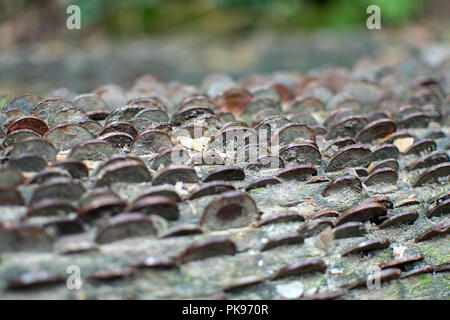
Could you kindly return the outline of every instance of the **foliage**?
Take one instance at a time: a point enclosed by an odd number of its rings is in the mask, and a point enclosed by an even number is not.
[[[297,28],[338,27],[364,26],[367,17],[366,8],[373,3],[381,7],[382,22],[383,26],[396,26],[409,22],[422,13],[422,9],[433,5],[437,0],[426,1],[422,0],[125,0],[76,0],[72,1],[52,0],[42,0],[49,3],[62,6],[74,3],[79,5],[82,11],[83,21],[84,26],[100,29],[112,35],[126,35],[144,33],[159,33],[163,31],[176,31],[188,28],[201,31],[233,31],[237,29],[273,28],[278,29]],[[16,11],[23,9],[35,2],[30,0],[5,0],[8,7]],[[2,15],[0,9],[0,20]]]

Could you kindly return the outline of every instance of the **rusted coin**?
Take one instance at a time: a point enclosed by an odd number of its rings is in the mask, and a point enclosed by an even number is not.
[[[237,151],[244,148],[246,145],[255,144],[258,142],[258,137],[256,133],[253,129],[246,127],[230,127],[221,131],[211,138],[206,149],[210,150],[215,149],[224,152]]]
[[[199,180],[195,170],[193,167],[185,165],[170,165],[164,168],[157,173],[153,180],[153,185],[170,184],[175,184],[179,181],[186,183],[195,183]]]
[[[294,275],[298,275],[306,273],[315,272],[325,273],[327,269],[325,262],[321,259],[317,258],[309,258],[311,259],[300,260],[293,263],[289,264],[275,272],[272,277],[272,281],[280,278],[289,276]]]
[[[149,96],[145,97],[141,97],[129,100],[126,104],[131,105],[141,106],[145,108],[157,108],[162,110],[166,110],[166,104],[162,99],[157,96]]]
[[[304,181],[309,179],[313,176],[317,176],[317,170],[313,165],[309,164],[301,164],[299,165],[295,165],[286,167],[282,169],[277,172],[276,177],[282,180],[291,180]]]
[[[289,233],[285,233],[269,238],[266,243],[264,243],[260,250],[261,251],[265,251],[282,245],[297,244],[302,244],[304,241],[304,239],[299,233],[295,232],[287,232]]]
[[[161,150],[152,160],[152,166],[151,164],[152,169],[157,170],[168,166],[172,164],[177,164],[181,165],[189,163],[190,157],[189,153],[186,149],[182,148],[170,148],[170,147]]]
[[[163,196],[150,195],[150,196],[141,197],[137,199],[127,207],[127,211],[132,212],[139,212],[144,213],[147,215],[158,215],[168,220],[178,220],[180,214],[176,202],[170,199]]]
[[[430,139],[424,139],[416,142],[408,147],[404,153],[406,155],[413,154],[417,154],[419,155],[424,153],[428,153],[436,150],[436,142]]]
[[[5,206],[21,206],[25,204],[25,202],[21,193],[16,189],[9,186],[4,185],[0,185],[0,205]]]
[[[332,221],[329,219],[324,218],[320,218],[318,219],[310,220],[305,222],[297,229],[297,233],[303,238],[307,238],[315,236],[319,234],[326,229],[332,227],[333,225]]]
[[[450,213],[450,198],[448,198],[446,199],[441,201],[432,207],[430,209],[427,213],[427,216],[430,217],[439,216]]]
[[[295,164],[308,163],[314,165],[320,164],[321,160],[321,156],[320,152],[318,148],[315,144],[304,142],[297,143],[293,143],[288,145],[281,148],[279,153],[280,157],[282,157],[286,163]]]
[[[113,155],[118,153],[118,149],[111,143],[107,141],[92,139],[94,140],[88,140],[74,146],[69,152],[68,157],[73,159],[80,160],[88,160],[97,161],[104,160]]]
[[[334,218],[339,216],[339,213],[335,210],[328,208],[329,209],[324,209],[307,217],[308,220],[312,220],[322,218]]]
[[[24,183],[25,182],[25,178],[21,172],[16,168],[10,166],[0,167],[0,185],[8,186],[13,187],[18,186]]]
[[[379,216],[384,216],[386,213],[386,207],[379,203],[374,202],[364,203],[358,204],[341,214],[335,223],[336,226],[338,226],[351,221],[355,221],[364,222],[372,219]]]
[[[426,273],[432,273],[434,270],[433,266],[429,265],[427,265],[423,266],[417,267],[407,272],[402,273],[401,277],[400,278],[402,279],[418,275]]]
[[[143,132],[137,135],[132,145],[132,151],[137,155],[155,154],[164,148],[172,147],[172,143],[171,139],[169,135],[163,131],[159,130],[154,130],[150,129]]]
[[[138,117],[132,117],[128,122],[134,126],[138,132],[139,133],[143,132],[146,129],[152,127],[150,126],[155,126],[154,129],[156,129],[156,126],[159,125],[165,124],[166,123],[161,123],[159,124],[146,118]]]
[[[130,135],[134,138],[137,136],[137,131],[135,127],[131,124],[129,122],[123,121],[114,121],[116,122],[111,122],[105,126],[102,130],[97,136],[101,136],[108,133],[115,132],[119,132],[126,133]]]
[[[383,160],[372,162],[368,169],[369,169],[368,173],[370,174],[376,170],[383,168],[389,168],[395,171],[398,171],[399,169],[399,163],[397,160],[393,159],[387,159]]]
[[[253,189],[262,188],[267,186],[281,183],[281,182],[277,177],[271,176],[265,176],[267,177],[262,177],[252,180],[246,188],[247,189],[244,190],[249,191]]]
[[[38,216],[59,216],[57,215],[63,216],[68,214],[72,212],[76,212],[77,210],[74,204],[70,201],[63,199],[44,199],[35,203],[30,207],[28,208],[27,213],[27,217]]]
[[[209,114],[213,114],[213,112],[210,108],[202,106],[189,106],[177,111],[172,117],[170,120],[170,124],[176,126],[177,126],[181,125],[202,115]]]
[[[342,224],[335,228],[333,230],[334,239],[340,239],[354,237],[358,237],[362,236],[367,233],[367,231],[364,226],[363,222],[351,221],[353,222],[349,222]]]
[[[402,267],[407,264],[411,264],[424,259],[424,255],[422,254],[415,254],[407,256],[398,258],[390,261],[386,261],[378,265],[382,269],[383,269],[395,267]]]
[[[136,117],[139,112],[145,109],[143,106],[135,105],[126,105],[118,108],[109,114],[105,120],[105,125],[118,121],[128,121],[133,118]]]
[[[334,139],[340,137],[355,137],[358,132],[369,122],[367,118],[363,116],[359,115],[355,115],[343,118],[336,122],[335,121],[325,137],[328,140]]]
[[[63,124],[53,128],[45,134],[45,138],[50,142],[58,149],[62,151],[70,149],[79,144],[86,141],[94,138],[93,134],[89,131],[83,127],[78,124]]]
[[[398,158],[400,153],[398,149],[395,145],[391,144],[383,144],[379,146],[372,150],[372,160],[374,161],[378,161],[388,159],[396,159]]]
[[[52,162],[56,160],[57,151],[52,143],[42,138],[28,138],[18,143],[10,150],[9,155],[11,159],[17,158],[25,156],[39,156],[48,162]]]
[[[73,178],[78,179],[86,177],[88,177],[89,173],[89,171],[87,167],[81,160],[66,158],[67,159],[59,160],[56,162],[52,163],[52,167],[61,168],[67,171]]]
[[[223,291],[226,292],[231,292],[254,285],[258,284],[264,281],[265,277],[261,276],[252,275],[248,276],[244,276],[236,279],[234,279],[225,284],[224,285]]]
[[[114,216],[110,219],[106,225],[99,230],[95,237],[95,242],[102,244],[113,242],[134,237],[149,237],[156,236],[158,231],[154,225],[153,221],[144,215],[137,213],[125,213]]]
[[[133,160],[126,160],[110,164],[100,170],[97,176],[96,186],[105,186],[117,182],[135,183],[146,182],[151,181],[152,176],[146,166],[140,162]]]
[[[165,231],[161,236],[161,238],[178,237],[184,236],[188,236],[200,234],[203,234],[203,227],[202,229],[199,225],[193,224],[179,224]]]
[[[395,122],[389,119],[381,119],[370,122],[361,129],[356,136],[357,140],[363,143],[371,142],[376,139],[381,139],[386,137],[396,131],[396,127]]]
[[[410,165],[407,167],[409,170],[413,170],[431,167],[439,164],[449,162],[449,157],[446,152],[442,151],[434,151],[424,155],[415,162]]]
[[[112,281],[120,279],[133,277],[135,274],[135,269],[131,267],[117,267],[115,268],[109,268],[98,271],[94,273],[89,276],[89,279],[95,281]]]
[[[421,186],[421,185],[435,182],[439,180],[439,179],[443,179],[449,176],[450,172],[450,162],[444,162],[446,163],[441,163],[433,166],[429,168],[419,175],[414,181],[412,185],[415,187]]]
[[[47,161],[43,158],[41,156],[33,155],[24,155],[26,156],[21,156],[9,160],[9,165],[12,167],[24,172],[38,172],[44,169],[47,165]]]
[[[291,114],[288,117],[288,119],[294,122],[302,124],[305,124],[311,127],[317,125],[318,125],[318,123],[316,119],[310,113],[306,112],[299,112]]]
[[[252,94],[243,88],[236,87],[232,88],[226,90],[222,92],[216,97],[214,101],[219,108],[230,112],[237,115],[241,114],[245,107],[252,99]]]
[[[446,235],[450,232],[450,222],[448,221],[432,226],[414,238],[414,242],[419,242],[430,239],[430,238],[447,236]]]
[[[87,113],[77,108],[73,107],[65,107],[60,109],[54,114],[52,114],[48,117],[47,122],[49,123],[50,127],[54,127],[62,124],[69,123],[77,123],[83,121],[89,121],[90,117]]]
[[[140,118],[145,118],[150,120],[154,122],[169,122],[169,117],[165,111],[160,109],[161,108],[147,108],[138,112],[135,116],[135,117]]]
[[[32,114],[38,117],[43,120],[48,120],[53,117],[61,110],[65,108],[73,108],[73,103],[62,97],[56,97],[49,97],[41,100],[35,104],[32,111],[27,112]]]
[[[84,186],[80,182],[76,181],[71,181],[65,178],[55,178],[45,182],[36,189],[34,191],[29,204],[34,204],[41,200],[49,198],[63,199],[75,201],[79,200],[81,196],[85,191]]]
[[[53,238],[62,236],[78,234],[85,232],[84,226],[80,220],[72,217],[66,218],[68,217],[63,217],[59,218],[53,219],[44,224],[44,228],[47,233]],[[95,249],[91,245],[87,245],[89,246],[83,248],[77,247],[76,249],[67,251],[64,253],[75,253],[74,251],[84,250]]]
[[[389,227],[394,227],[398,226],[402,224],[412,224],[419,216],[416,210],[411,210],[407,211],[401,212],[389,217],[385,220],[379,225],[379,228],[382,229]]]
[[[280,128],[276,130],[273,134],[271,138],[271,145],[279,144],[280,145],[286,145],[291,143],[304,141],[313,142],[315,141],[315,134],[313,130],[306,124],[294,123],[289,123],[284,125]]]
[[[262,169],[269,168],[283,168],[285,167],[285,163],[284,159],[279,156],[269,155],[268,156],[264,156],[259,158],[255,161],[250,163],[247,165],[247,169],[258,171]]]
[[[432,140],[439,139],[447,137],[446,136],[445,132],[441,131],[443,130],[435,129],[431,129],[425,136],[425,140],[429,140],[434,141]]]
[[[153,186],[147,189],[146,187],[146,192],[135,199],[133,200],[136,201],[141,198],[149,196],[162,196],[170,199],[176,202],[180,202],[181,198],[174,186],[167,185],[164,185],[160,186]]]
[[[61,177],[62,178],[71,178],[70,174],[66,171],[64,169],[58,168],[47,168],[37,173],[33,176],[29,182],[31,184],[41,184],[50,179],[55,178]]]
[[[91,200],[82,205],[78,210],[78,216],[83,222],[90,223],[94,221],[99,221],[106,220],[110,217],[118,214],[124,210],[127,204],[126,202],[116,197],[110,196],[103,196]]]
[[[220,230],[232,228],[236,228],[248,226],[251,223],[256,220],[258,216],[258,212],[255,201],[246,193],[238,191],[231,191],[229,192],[223,193],[213,199],[206,207],[203,212],[200,224],[207,229],[214,230]]]
[[[95,169],[94,171],[94,175],[98,174],[109,165],[116,164],[125,161],[131,160],[141,165],[146,166],[145,162],[139,157],[135,156],[125,155],[119,154],[115,154],[99,164]]]
[[[102,99],[96,95],[94,94],[84,94],[74,97],[73,99],[73,106],[85,111],[104,110],[108,110],[109,108],[108,104]]]
[[[34,106],[42,100],[42,98],[36,95],[28,94],[23,95],[14,97],[7,102],[3,107],[3,110],[7,111],[8,110],[17,109],[27,114],[31,113],[32,110]]]
[[[17,130],[12,132],[4,137],[2,144],[3,147],[7,147],[12,146],[18,143],[27,138],[33,138],[40,137],[39,134],[34,131],[27,129],[20,129],[22,130]]]
[[[379,278],[381,282],[399,278],[399,277],[401,273],[401,269],[397,268],[388,268],[380,271],[378,275],[370,274],[358,279],[350,281],[351,282],[346,283],[341,287],[343,287],[349,290],[362,287],[365,286],[372,281],[377,277]]]
[[[371,186],[381,184],[396,184],[398,179],[398,175],[396,171],[394,169],[386,167],[381,167],[383,168],[376,169],[372,171],[371,172],[368,177],[364,180],[364,184],[368,186]]]
[[[393,202],[389,197],[385,196],[375,196],[366,199],[361,202],[361,204],[372,203],[376,203],[381,204],[387,208],[388,209],[392,209],[393,207]]]
[[[341,170],[347,167],[366,167],[370,162],[372,158],[371,151],[366,146],[359,144],[353,144],[346,147],[342,148],[338,151],[329,159],[325,168],[325,172],[332,172]]]
[[[324,110],[325,108],[324,104],[319,98],[311,96],[297,96],[290,102],[288,106],[288,110],[292,112],[296,110],[301,111],[305,110],[310,111],[315,111]]]
[[[182,263],[223,255],[234,255],[236,252],[236,247],[234,242],[230,239],[224,236],[209,236],[193,242],[179,255],[178,260]]]
[[[77,124],[84,128],[88,131],[94,136],[96,136],[100,133],[103,128],[103,127],[98,121],[90,120],[85,120],[77,122]]]
[[[245,178],[245,174],[243,169],[237,166],[223,166],[225,167],[220,167],[213,170],[209,172],[203,180],[205,182],[215,181],[220,180],[225,181],[229,181],[244,180]]]
[[[397,121],[398,126],[401,128],[426,128],[431,120],[430,116],[422,112],[416,112],[404,115],[401,119]]]
[[[353,138],[349,137],[341,137],[332,140],[328,142],[322,153],[324,155],[327,157],[330,157],[340,149],[347,146],[354,144],[356,144],[356,142]]]
[[[274,116],[269,116],[263,119],[258,123],[254,127],[260,139],[262,135],[266,135],[267,141],[277,130],[290,123],[290,122],[286,117],[279,115],[272,115]]]
[[[414,198],[409,198],[402,200],[398,201],[395,205],[395,208],[405,207],[410,206],[414,206],[420,204],[420,201]]]
[[[349,175],[346,175],[335,178],[325,186],[321,193],[322,197],[327,197],[331,195],[335,195],[344,194],[347,192],[354,192],[361,193],[362,187],[361,180],[357,176]]]
[[[187,196],[187,200],[192,200],[197,199],[201,197],[212,195],[219,194],[230,191],[234,191],[235,190],[234,186],[229,183],[221,181],[213,181],[201,184],[197,187],[191,191],[191,193]]]
[[[260,221],[258,222],[258,226],[262,226],[277,223],[298,222],[306,221],[305,220],[305,218],[296,211],[294,210],[285,210],[287,211],[282,211],[274,213],[271,214],[267,216],[263,215]]]
[[[251,143],[253,144],[248,144],[246,145],[235,153],[235,163],[254,163],[259,158],[270,155],[270,151],[268,145],[264,143],[260,144],[255,144]]]
[[[26,116],[22,116],[17,118],[16,117],[14,121],[10,123],[8,127],[7,134],[9,134],[17,130],[22,130],[26,129],[34,131],[40,135],[42,136],[43,135],[48,131],[48,127],[46,123],[42,120],[38,118],[33,116],[28,115]]]
[[[115,148],[119,149],[123,149],[124,148],[128,150],[133,142],[133,137],[130,135],[126,133],[116,132],[112,132],[103,135],[98,138],[100,141],[104,141],[112,144]]]
[[[446,272],[450,271],[450,263],[444,263],[434,267],[434,272],[438,273],[441,272]]]
[[[363,241],[351,247],[347,250],[342,253],[342,256],[348,256],[346,255],[362,252],[384,249],[388,247],[389,247],[390,243],[389,239],[385,238],[382,238],[378,239],[372,239]]]

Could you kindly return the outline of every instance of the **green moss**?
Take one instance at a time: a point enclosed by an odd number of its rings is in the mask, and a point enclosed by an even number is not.
[[[420,248],[427,258],[429,263],[436,265],[450,262],[450,252],[448,249],[448,241],[442,241],[442,239],[437,239],[433,242],[428,243],[422,242],[425,244]]]
[[[419,275],[418,280],[419,280],[421,284],[425,284],[432,280],[433,280],[433,276],[431,274],[428,274],[420,276]]]
[[[3,109],[3,108],[9,100],[9,98],[5,96],[0,96],[0,110]]]

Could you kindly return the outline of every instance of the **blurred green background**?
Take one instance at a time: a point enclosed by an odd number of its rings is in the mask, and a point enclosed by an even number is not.
[[[366,8],[373,3],[381,7],[383,26],[392,27],[404,25],[431,11],[438,15],[438,10],[432,10],[436,5],[443,6],[448,0],[120,0],[75,0],[71,1],[57,0],[1,0],[0,5],[0,21],[4,23],[9,22],[18,28],[11,28],[11,33],[17,33],[14,41],[28,41],[55,36],[61,28],[61,24],[64,20],[64,10],[70,3],[80,6],[82,13],[82,26],[85,32],[100,32],[103,36],[123,37],[188,31],[214,33],[248,31],[259,29],[269,29],[281,31],[300,29],[326,28],[343,29],[364,25],[367,18]],[[29,28],[19,25],[21,22],[31,24],[36,17],[41,21],[41,25]]]
[[[409,19],[413,19],[423,8],[425,0],[190,0],[130,0],[126,1],[96,0],[80,0],[73,2],[84,8],[87,26],[100,25],[104,27],[107,32],[113,35],[139,32],[148,33],[161,32],[173,28],[182,28],[187,26],[191,28],[210,32],[228,30],[264,28],[274,28],[285,29],[303,27],[311,28],[318,27],[346,27],[363,22],[366,18],[365,9],[372,4],[378,4],[382,10],[385,23],[392,25],[404,24]]]
[[[436,42],[450,43],[450,0],[122,0],[0,0],[0,91],[19,93],[30,91],[41,93],[51,88],[66,86],[83,93],[105,83],[116,83],[128,88],[142,73],[152,73],[168,80],[179,80],[197,85],[205,75],[212,72],[225,72],[237,77],[250,73],[264,73],[280,70],[306,71],[325,64],[341,65],[349,68],[361,57],[378,58],[387,63],[395,63],[405,56],[405,49],[415,52],[424,45]],[[380,6],[382,29],[374,31],[366,29],[367,7],[373,4]],[[81,30],[68,30],[66,26],[67,6],[77,4],[81,10]]]

